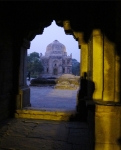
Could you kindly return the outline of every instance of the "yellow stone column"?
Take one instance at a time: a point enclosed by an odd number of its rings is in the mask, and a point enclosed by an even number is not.
[[[121,107],[119,106],[110,106],[100,105],[96,105],[95,116],[95,150],[120,150],[120,141],[121,135],[120,137],[121,129],[121,125],[120,121],[121,113]]]
[[[95,89],[93,95],[93,99],[96,100],[100,100],[102,99],[103,83],[103,35],[102,35],[100,30],[94,30],[92,34],[92,39],[91,37],[92,43],[92,81],[93,81],[95,85]]]
[[[81,60],[80,71],[80,75],[83,76],[85,71],[87,74],[88,70],[88,44],[81,44]]]
[[[115,90],[114,97],[115,95],[114,101],[116,102],[120,102],[120,58],[117,54],[115,57]]]
[[[95,106],[95,150],[117,150],[121,149],[120,143],[121,133],[121,124],[120,120],[121,116],[121,106],[118,102],[120,101],[120,58],[116,53],[116,49],[115,44],[108,40],[107,37],[103,36],[103,67],[102,71],[103,75],[102,79],[103,83],[102,86],[103,84],[102,102],[98,102],[97,100],[97,104]]]
[[[104,82],[103,89],[103,101],[114,101],[114,97],[115,85],[115,45],[111,42],[104,36],[104,73],[103,77],[104,75],[104,79],[103,84]]]

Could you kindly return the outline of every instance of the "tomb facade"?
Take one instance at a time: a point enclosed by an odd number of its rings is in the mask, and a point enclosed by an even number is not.
[[[46,51],[44,57],[41,52],[40,55],[40,59],[44,68],[44,70],[42,74],[44,77],[47,76],[55,76],[57,77],[62,75],[63,74],[72,74],[72,54],[69,55],[71,56],[67,56],[66,47],[57,40],[56,40],[54,41],[47,46]]]

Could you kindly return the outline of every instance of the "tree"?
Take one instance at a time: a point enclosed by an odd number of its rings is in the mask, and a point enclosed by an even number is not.
[[[31,53],[30,52],[30,56],[31,60],[33,60],[37,58],[41,58],[39,57],[39,53],[35,52]]]
[[[43,71],[43,67],[41,62],[39,58],[39,53],[36,52],[30,53],[29,57],[28,55],[27,57],[27,72],[31,72],[31,77],[38,77],[41,73]]]
[[[72,59],[72,72],[74,75],[78,75],[79,77],[80,73],[80,64],[76,59]]]

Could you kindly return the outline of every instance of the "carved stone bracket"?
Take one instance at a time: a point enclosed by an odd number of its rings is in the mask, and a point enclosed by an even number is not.
[[[72,35],[72,32],[70,22],[69,20],[65,20],[64,22],[63,20],[63,25],[65,32],[65,34],[70,35]]]
[[[84,37],[84,33],[80,32],[73,32],[73,34],[74,38],[78,40],[79,44],[79,45],[84,44],[85,44]]]

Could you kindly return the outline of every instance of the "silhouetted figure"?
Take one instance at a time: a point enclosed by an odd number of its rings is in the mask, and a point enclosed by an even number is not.
[[[88,84],[87,86],[88,83],[86,77],[87,76],[85,72],[84,74],[84,78],[82,75],[80,82],[80,88],[78,94],[78,99],[82,99],[86,97],[87,95],[87,90]]]
[[[30,81],[30,73],[29,71],[27,76],[29,81]]]
[[[86,121],[87,117],[87,113],[86,100],[89,100],[87,99],[91,100],[92,98],[93,93],[95,88],[94,83],[93,81],[89,80],[87,80],[87,74],[85,71],[84,74],[81,78],[80,83],[80,88],[77,94],[77,112],[79,112],[80,118],[84,121]]]

